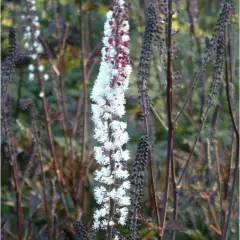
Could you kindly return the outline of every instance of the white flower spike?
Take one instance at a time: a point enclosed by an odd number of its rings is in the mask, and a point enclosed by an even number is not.
[[[96,80],[91,94],[93,119],[95,126],[95,132],[94,137],[97,141],[99,145],[94,148],[96,161],[100,164],[100,169],[96,171],[95,179],[99,184],[94,191],[96,202],[102,206],[94,212],[94,222],[93,227],[97,229],[100,228],[105,229],[116,224],[120,224],[125,225],[128,212],[127,208],[130,204],[130,199],[126,191],[130,188],[130,183],[127,179],[129,174],[125,167],[125,163],[129,158],[129,152],[122,149],[123,145],[127,143],[129,138],[126,130],[127,124],[121,121],[121,117],[125,114],[125,92],[128,87],[130,74],[132,69],[130,65],[129,52],[129,25],[127,20],[127,12],[125,8],[125,1],[121,0],[115,0],[113,6],[112,10],[107,12],[104,30],[102,57],[99,74]],[[110,209],[113,213],[109,217]]]

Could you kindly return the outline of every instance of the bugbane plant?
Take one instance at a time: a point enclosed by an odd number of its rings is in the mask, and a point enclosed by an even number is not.
[[[5,104],[5,101],[7,97],[8,87],[9,83],[11,82],[12,74],[13,70],[14,70],[16,55],[16,34],[14,29],[13,28],[9,28],[9,38],[8,36],[9,42],[9,51],[4,61],[2,62],[1,67],[1,104],[2,102],[1,109],[2,109]]]
[[[139,239],[139,218],[141,206],[140,206],[143,194],[144,177],[144,173],[148,158],[149,150],[149,143],[148,136],[143,136],[140,140],[138,146],[136,157],[133,166],[131,180],[131,189],[130,193],[131,199],[131,204],[128,219],[128,224],[130,231],[129,239],[135,240]]]
[[[95,172],[95,180],[100,184],[94,190],[95,198],[97,202],[101,207],[94,212],[94,228],[101,228],[105,229],[118,223],[124,226],[127,216],[128,210],[127,206],[131,203],[127,191],[130,187],[130,183],[127,179],[129,174],[125,167],[126,162],[129,158],[129,151],[123,149],[123,145],[127,143],[129,138],[126,130],[127,124],[121,120],[125,112],[125,99],[124,94],[128,87],[128,83],[131,70],[129,55],[129,26],[125,1],[122,0],[113,2],[112,10],[107,12],[107,18],[104,27],[104,32],[102,54],[102,59],[99,74],[96,80],[91,94],[93,119],[95,126],[95,132],[94,137],[97,141],[99,145],[94,147],[96,160],[101,167]]]

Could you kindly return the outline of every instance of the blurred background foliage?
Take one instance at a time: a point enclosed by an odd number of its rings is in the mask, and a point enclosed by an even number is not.
[[[83,60],[81,56],[82,33],[85,40],[85,50],[88,57],[94,49],[93,55],[94,67],[87,84],[88,99],[99,69],[101,46],[105,15],[109,8],[109,1],[93,0],[57,0],[58,21],[61,35],[68,29],[63,56],[59,48],[57,30],[54,15],[53,2],[46,0],[36,0],[37,14],[40,20],[41,35],[49,46],[54,62],[62,74],[64,81],[61,87],[64,91],[65,104],[67,117],[67,141],[71,143],[72,158],[70,160],[65,137],[61,128],[59,113],[50,80],[45,83],[46,96],[48,100],[55,146],[61,172],[66,182],[67,189],[56,189],[56,219],[59,238],[67,239],[69,232],[73,230],[72,222],[77,219],[82,219],[87,228],[91,228],[93,211],[96,206],[92,193],[95,183],[93,177],[93,171],[97,168],[93,154],[93,125],[91,121],[90,98],[88,104],[88,135],[86,139],[87,159],[83,166],[81,162],[83,127],[83,105],[81,101],[84,85],[82,68]],[[209,206],[213,206],[219,221],[220,211],[216,177],[216,161],[214,157],[212,132],[210,120],[214,110],[213,106],[194,153],[194,159],[184,181],[184,185],[179,191],[179,202],[178,221],[183,227],[177,234],[177,239],[193,240],[220,239],[214,227],[216,223],[211,213]],[[173,28],[180,30],[173,38],[180,49],[173,63],[173,72],[180,72],[181,78],[174,81],[174,113],[179,111],[190,87],[194,74],[198,69],[206,51],[206,37],[211,37],[218,17],[220,6],[220,0],[203,0],[195,1],[181,0],[174,3],[175,8],[179,8],[179,13],[173,15]],[[25,169],[28,162],[29,152],[32,136],[28,117],[19,108],[19,99],[31,98],[37,106],[40,123],[44,156],[44,171],[46,175],[50,204],[51,200],[51,179],[53,175],[52,171],[51,154],[45,126],[44,115],[38,80],[28,81],[28,63],[22,63],[15,68],[13,79],[9,87],[9,92],[12,100],[14,120],[16,120],[15,131],[17,145],[19,169]],[[131,160],[134,160],[138,141],[143,132],[138,101],[137,79],[139,60],[145,22],[145,15],[148,1],[132,0],[128,2],[130,10],[130,38],[131,62],[133,70],[127,95],[127,112],[125,118],[128,124],[128,131],[130,140],[127,146],[131,153]],[[198,130],[212,77],[212,69],[211,64],[199,82],[189,103],[178,123],[175,130],[174,148],[176,153],[176,166],[179,170],[189,153]],[[36,162],[33,172],[25,181],[23,192],[22,204],[25,221],[24,229],[27,229],[31,221],[33,239],[46,239],[46,222],[43,207],[43,188],[38,164]],[[23,36],[26,26],[21,17],[24,10],[24,1],[17,0],[12,1],[3,0],[1,8],[1,55],[3,60],[6,55],[8,47],[8,27],[16,28],[17,46],[17,52],[25,52]],[[161,193],[164,187],[165,163],[167,148],[167,131],[152,114],[152,126],[154,145],[154,172],[159,206],[161,210]],[[216,102],[220,105],[220,111],[216,126],[216,135],[219,146],[219,153],[223,166],[229,163],[232,141],[232,128],[229,115],[224,83]],[[16,216],[15,195],[11,182],[11,173],[7,160],[2,155],[1,178],[1,205],[2,223],[7,224],[6,228],[16,234]],[[166,89],[163,77],[164,70],[158,57],[158,53],[154,51],[150,72],[149,91],[152,104],[165,123],[167,125],[166,102]],[[239,97],[239,57],[238,53],[239,45],[239,34],[238,13],[236,12],[231,21],[232,74],[234,81],[236,110],[238,109]],[[238,239],[238,191],[234,200],[234,210],[231,218],[228,239]],[[143,206],[142,210],[146,217],[151,215],[148,194],[148,178],[146,173],[145,181],[146,185]],[[141,231],[141,239],[154,239],[155,233],[144,222]],[[76,184],[81,175],[84,182],[84,189],[80,196],[76,195]],[[211,169],[208,175],[203,175],[210,164],[206,156],[206,144],[210,142]],[[45,67],[46,71],[50,71],[46,55],[42,54],[39,59]],[[68,212],[67,216],[60,199],[64,191]],[[78,107],[80,110],[79,125],[73,135]],[[168,212],[170,221],[172,199],[169,197],[169,207]],[[171,227],[166,232],[165,239],[170,239]],[[189,22],[189,14],[194,15],[194,23]],[[239,2],[235,1],[235,12],[239,9]],[[127,228],[119,228],[120,232],[127,233]],[[103,239],[101,232],[95,239]],[[210,203],[205,196],[205,192],[210,196]],[[57,85],[60,86],[60,79],[56,77]],[[192,9],[187,9],[190,2]],[[156,219],[152,216],[153,224]],[[78,205],[78,198],[82,200]],[[132,161],[128,167],[131,169]],[[81,30],[81,19],[83,23]]]

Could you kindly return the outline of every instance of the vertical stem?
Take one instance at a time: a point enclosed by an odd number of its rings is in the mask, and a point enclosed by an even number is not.
[[[212,126],[213,144],[214,148],[215,156],[217,167],[217,172],[218,188],[220,201],[219,205],[220,205],[221,225],[221,231],[222,231],[224,223],[224,219],[225,213],[224,213],[222,205],[223,205],[223,177],[221,173],[221,165],[219,157],[218,142],[216,138],[216,123],[219,111],[219,105],[217,105],[214,112],[212,120]]]
[[[60,119],[61,126],[63,131],[64,139],[66,146],[67,151],[67,155],[69,155],[69,152],[67,138],[68,137],[67,126],[65,122],[66,118],[64,114],[64,111],[66,110],[63,109],[61,97],[59,93],[55,79],[52,79],[52,85],[54,92],[55,90],[55,95],[58,108],[62,117]],[[43,38],[39,37],[38,38],[40,42],[43,46],[44,49],[47,55],[48,61],[48,62],[52,69],[54,69],[54,65],[52,59],[52,55],[49,48]],[[57,75],[61,76],[61,73],[57,74]],[[71,153],[71,160],[72,158],[72,151]],[[53,72],[53,70],[50,71]],[[70,150],[72,150],[71,148]],[[55,70],[54,71],[55,73]]]
[[[53,168],[56,175],[58,181],[61,185],[63,184],[63,180],[61,176],[60,170],[58,168],[58,164],[55,147],[53,135],[50,122],[50,118],[48,110],[48,105],[47,100],[45,95],[45,91],[44,82],[42,78],[41,74],[38,69],[39,65],[39,59],[37,59],[37,64],[36,62],[37,70],[37,75],[40,86],[40,90],[43,94],[42,101],[43,103],[44,113],[46,124],[48,135],[50,143],[50,147],[53,161]],[[62,190],[61,197],[67,217],[69,214],[66,203],[65,197]]]
[[[82,147],[82,151],[81,156],[80,167],[84,167],[84,165],[86,162],[86,153],[87,135],[87,131],[88,125],[87,127],[88,113],[88,102],[87,85],[88,81],[87,76],[87,71],[86,60],[85,49],[84,32],[83,25],[84,27],[83,21],[82,2],[81,0],[80,5],[80,22],[81,30],[80,28],[81,36],[81,51],[82,63],[83,83],[83,106],[84,110],[83,117],[83,128]],[[79,178],[77,188],[77,196],[80,195],[82,200],[81,204],[82,210],[84,206],[84,196],[85,186],[84,188],[85,183],[84,176],[79,175]]]
[[[16,199],[17,205],[16,203],[17,211],[17,221],[18,231],[19,239],[22,240],[23,238],[23,214],[21,204],[22,195],[21,197],[21,191],[19,187],[18,182],[17,166],[16,161],[13,161],[12,166],[14,181],[16,192]]]
[[[201,185],[198,181],[198,186],[201,190],[207,201],[209,208],[211,212],[211,214],[214,220],[217,227],[217,230],[220,235],[221,233],[221,229],[219,225],[216,213],[214,208],[211,202],[211,200],[210,196],[204,189],[202,185],[202,183]]]
[[[13,173],[13,176],[16,194],[16,198],[17,218],[17,224],[19,240],[22,240],[23,238],[23,215],[21,203],[22,199],[21,189],[19,185],[19,181],[16,155],[15,148],[13,151],[13,146],[11,145],[13,141],[13,136],[12,138],[13,133],[9,131],[13,131],[12,128],[12,126],[8,127],[9,125],[10,124],[6,121],[10,118],[7,118],[7,110],[8,112],[7,106],[5,106],[2,111],[4,128],[5,128],[7,141],[9,150],[9,153],[11,161],[10,165],[11,165]],[[10,101],[9,104],[11,104]],[[6,105],[6,100],[5,103]]]
[[[113,227],[109,225],[109,222],[112,221],[113,216],[114,212],[114,202],[112,198],[110,198],[110,205],[108,221],[107,234],[106,238],[108,239],[106,240],[112,240],[113,234]],[[112,151],[109,152],[110,165],[111,173],[114,171],[115,168],[114,164],[115,165],[113,160],[111,156],[112,156]],[[110,120],[108,120],[108,137],[110,142],[111,142],[111,138],[112,132],[110,128]],[[110,185],[109,188],[109,192],[111,192],[113,188],[114,187]]]
[[[215,155],[217,166],[217,171],[218,183],[219,193],[220,201],[221,223],[221,229],[223,229],[224,221],[225,212],[224,211],[222,206],[223,200],[222,183],[223,179],[222,178],[221,171],[221,167],[219,158],[218,149],[218,143],[216,139],[214,139],[214,147]]]
[[[67,151],[67,155],[69,155],[69,151],[71,153],[70,156],[71,161],[72,159],[72,150],[71,139],[69,144],[68,140],[68,136],[67,117],[67,112],[65,104],[64,87],[64,79],[62,70],[61,68],[59,77],[60,83],[61,97],[60,104],[62,105],[59,105],[61,110],[62,118],[61,122],[63,130],[66,147]],[[57,10],[57,2],[54,0],[52,0],[52,2],[54,13],[54,20],[56,25],[58,41],[58,45],[60,53],[60,57],[59,58],[61,64],[64,57],[64,51],[66,36],[68,29],[66,28],[66,34],[64,33],[63,34],[63,41],[61,35],[59,23],[59,18]]]
[[[50,118],[48,110],[48,104],[47,99],[45,95],[45,91],[44,82],[42,75],[39,70],[40,62],[38,56],[36,60],[35,66],[37,70],[36,73],[37,73],[37,77],[39,84],[40,88],[40,92],[43,93],[42,101],[43,105],[44,113],[46,124],[50,145],[51,152],[53,163],[53,168],[56,175],[56,177],[60,185],[64,185],[64,179],[62,178],[60,170],[58,168],[58,161],[57,159],[55,147],[53,135],[51,127]],[[65,197],[63,191],[61,193],[61,197],[64,208],[67,216],[69,215],[66,203]],[[30,27],[31,25],[31,39],[33,45],[34,35],[33,24],[30,20],[29,23]],[[43,46],[47,46],[45,45],[43,44]],[[42,44],[41,40],[40,41]]]
[[[222,238],[220,239],[224,240],[227,239],[227,235],[229,226],[230,219],[232,211],[232,208],[234,196],[235,187],[237,182],[238,171],[239,161],[239,134],[235,118],[234,114],[234,110],[231,101],[231,95],[230,91],[232,90],[230,84],[234,84],[233,83],[233,81],[232,77],[231,80],[232,82],[230,83],[230,80],[227,76],[226,81],[226,91],[228,106],[233,128],[236,138],[236,147],[235,164],[233,173],[232,178],[232,184],[229,196],[228,212],[224,226]],[[228,58],[229,56],[227,57],[226,56],[226,61],[231,60]],[[228,49],[229,53],[231,52],[230,46]]]
[[[49,211],[47,197],[47,186],[44,171],[43,163],[42,152],[39,137],[38,132],[36,127],[36,123],[35,120],[33,124],[34,132],[35,136],[37,140],[37,149],[40,161],[40,165],[42,174],[43,182],[43,187],[44,201],[44,205],[46,217],[47,226],[48,232],[48,236],[49,240],[52,240],[52,229],[49,217]]]
[[[187,7],[187,11],[190,23],[189,29],[190,27],[190,33],[193,37],[195,40],[197,48],[198,54],[197,63],[198,61],[198,66],[201,67],[202,58],[202,54],[201,45],[199,39],[196,34],[194,24],[194,20],[191,13],[190,8],[190,1],[192,0],[188,0],[186,1]],[[201,117],[204,112],[205,96],[205,83],[204,79],[200,79],[203,81],[201,81],[203,89],[203,91],[201,93],[201,110],[200,115]]]
[[[153,173],[153,165],[151,153],[151,144],[149,145],[150,149],[148,153],[149,169],[150,186],[149,191],[151,195],[151,199],[153,202],[157,223],[159,227],[160,225],[160,221],[158,209],[156,200],[155,187]],[[141,96],[143,104],[142,108],[143,108],[144,119],[145,133],[148,137],[150,140],[149,131],[148,118],[146,113],[147,111],[146,101],[147,101],[146,91],[145,89],[141,89]],[[158,235],[158,239],[160,239],[160,235],[159,237]],[[143,83],[142,88],[144,85]],[[159,233],[157,234],[159,235]]]
[[[173,194],[173,221],[176,221],[177,219],[177,206],[178,208],[177,201],[177,196],[176,185],[175,168],[175,164],[173,151],[172,149],[171,156],[171,172],[172,186],[173,190],[172,188]],[[174,240],[176,237],[176,232],[174,229],[172,235],[172,240]]]
[[[24,72],[22,67],[21,66],[20,73],[20,78],[18,87],[17,96],[17,103],[15,115],[17,119],[18,118],[19,112],[19,105],[21,97],[21,92],[24,76]]]
[[[167,48],[167,87],[166,92],[167,90],[167,104],[168,126],[168,147],[167,151],[166,168],[166,173],[164,190],[163,201],[163,208],[161,214],[161,223],[160,227],[163,229],[161,235],[163,239],[165,223],[167,207],[168,191],[169,187],[170,167],[171,162],[172,164],[172,172],[174,171],[173,168],[173,157],[172,159],[173,151],[173,132],[172,111],[172,94],[173,90],[172,79],[172,69],[171,48],[171,37],[172,23],[172,0],[168,0],[168,21]],[[174,212],[174,216],[176,212],[176,205],[175,208]]]

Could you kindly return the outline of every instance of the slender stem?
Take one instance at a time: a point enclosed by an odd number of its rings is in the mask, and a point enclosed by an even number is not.
[[[108,240],[112,240],[113,234],[113,227],[109,225],[110,221],[112,221],[114,212],[114,201],[111,197],[110,200],[110,206],[108,219],[107,234],[106,239]],[[110,169],[111,173],[113,172],[115,168],[115,164],[113,159],[112,158],[112,151],[109,152],[110,165]],[[111,121],[109,119],[108,122],[108,136],[110,143],[112,140],[112,136],[111,138],[112,132],[110,128]],[[111,184],[109,187],[109,192],[112,191],[113,187]],[[116,184],[116,180],[114,179],[115,184]]]
[[[189,23],[190,35],[192,35],[196,43],[197,50],[198,52],[198,56],[197,60],[199,68],[201,66],[202,56],[201,43],[200,45],[199,37],[197,37],[195,29],[194,20],[192,14],[191,15],[190,4],[191,0],[186,0],[187,11],[189,20]],[[202,78],[201,84],[202,82],[203,91],[201,91],[201,107],[200,116],[202,116],[204,108],[205,98],[205,82]]]
[[[230,85],[230,82],[228,78],[226,78],[226,91],[228,106],[229,112],[231,119],[233,127],[234,132],[236,137],[236,147],[235,164],[233,173],[232,178],[232,184],[229,196],[228,212],[224,226],[222,238],[220,239],[224,240],[227,239],[227,235],[229,226],[230,219],[232,211],[232,208],[234,196],[235,187],[237,182],[238,171],[239,161],[239,133],[236,122],[235,118],[234,113],[233,107],[231,103],[231,95],[230,91],[232,90]],[[232,85],[234,83],[232,82],[231,82]]]
[[[221,229],[223,228],[224,222],[224,216],[225,214],[222,207],[223,203],[223,193],[222,189],[223,183],[223,177],[221,173],[221,166],[219,157],[218,142],[216,138],[216,123],[219,111],[220,106],[218,105],[217,105],[214,112],[212,120],[212,126],[213,144],[214,148],[215,156],[217,166],[217,170],[218,188],[220,201],[221,223]]]
[[[217,220],[216,212],[215,212],[214,208],[211,203],[210,197],[208,195],[207,200],[208,204],[212,215],[218,229],[218,231],[221,235],[221,229]]]
[[[19,239],[22,240],[23,238],[23,214],[21,205],[21,201],[22,197],[20,188],[19,187],[18,181],[17,166],[16,161],[13,161],[12,166],[14,182],[15,186],[16,193],[16,197],[17,205],[16,203],[17,211],[17,221],[18,231]]]
[[[82,63],[83,83],[83,106],[84,110],[83,115],[83,126],[82,147],[82,151],[81,155],[80,168],[83,167],[87,160],[87,156],[86,151],[87,153],[87,147],[86,149],[88,133],[87,131],[88,127],[88,102],[87,85],[88,81],[87,76],[86,56],[85,49],[86,46],[84,38],[84,28],[83,30],[84,24],[82,14],[82,3],[81,1],[80,10],[80,22],[81,30],[80,28],[81,34],[81,49]],[[79,175],[79,178],[77,188],[77,196],[81,196],[81,206],[83,210],[84,204],[84,193],[85,189],[84,185],[85,183],[84,176]]]
[[[64,85],[64,78],[63,73],[61,68],[59,73],[60,87],[60,93],[61,97],[59,108],[60,106],[62,117],[62,121],[61,121],[63,130],[67,153],[68,157],[70,152],[70,159],[72,159],[72,154],[73,156],[72,149],[71,139],[69,143],[67,140],[68,138],[67,119],[67,112],[65,104]],[[54,11],[54,20],[56,25],[58,41],[58,45],[60,53],[59,60],[61,65],[62,61],[64,61],[64,52],[67,34],[68,34],[68,27],[65,28],[66,31],[63,34],[63,40],[61,33],[59,23],[59,16],[57,10],[57,2],[54,0],[52,0],[52,4]]]
[[[39,65],[39,59],[37,59],[37,64],[36,62],[37,70],[37,75],[40,86],[40,90],[43,94],[42,101],[43,103],[44,113],[46,124],[48,135],[50,143],[50,147],[52,156],[53,164],[53,168],[57,178],[59,184],[64,184],[64,181],[58,168],[58,163],[57,158],[54,141],[53,135],[50,122],[50,118],[48,108],[47,97],[46,99],[45,93],[44,80],[43,82],[42,76],[38,69]],[[61,196],[62,200],[66,214],[69,215],[68,211],[64,194],[62,191]]]
[[[149,182],[150,186],[149,191],[151,199],[151,200],[153,203],[154,209],[156,214],[156,218],[158,226],[160,226],[160,222],[159,213],[157,206],[155,191],[155,187],[153,173],[153,165],[151,153],[151,143],[150,145],[150,149],[148,153],[149,169]],[[142,102],[142,110],[144,118],[144,123],[145,135],[147,135],[150,140],[149,133],[149,128],[147,112],[147,93],[145,88],[144,90],[144,84],[142,84],[141,87],[143,89],[140,89]],[[159,233],[157,233],[158,235],[158,239],[161,239],[159,235]]]
[[[33,124],[34,132],[35,136],[37,140],[37,149],[40,161],[40,165],[41,169],[43,185],[44,203],[46,218],[48,233],[48,238],[51,240],[52,240],[52,231],[53,231],[51,227],[49,216],[49,211],[47,197],[47,186],[44,171],[43,162],[41,146],[36,125],[36,124],[35,120]]]
[[[80,123],[81,111],[82,106],[84,98],[82,94],[81,95],[78,100],[77,106],[77,110],[74,123],[72,132],[72,136],[76,136],[79,128]],[[90,76],[93,70],[96,65],[97,61],[95,61],[95,59],[90,60],[90,56],[86,61],[87,70],[86,75],[86,81],[88,84],[90,77]],[[89,66],[90,61],[92,61],[93,62],[89,68],[88,64]]]
[[[177,199],[177,190],[176,192],[177,187],[176,183],[175,168],[175,164],[173,150],[171,153],[171,172],[172,186],[173,190],[172,188],[173,194],[173,221],[176,221],[177,219],[177,211],[178,207],[177,202],[178,204]],[[176,232],[174,229],[172,235],[172,240],[174,240],[176,237]]]
[[[190,22],[190,31],[194,38],[196,42],[199,58],[199,60],[201,63],[202,53],[200,41],[196,34],[194,24],[194,22],[193,24],[194,20],[191,13],[190,8],[190,1],[192,0],[187,0],[187,9],[188,15]]]
[[[69,155],[68,143],[67,139],[68,135],[66,122],[65,121],[66,117],[65,116],[62,102],[61,97],[58,90],[56,82],[54,78],[56,76],[53,76],[52,79],[52,85],[54,92],[55,90],[55,95],[59,111],[60,111],[61,116],[60,121],[63,132],[65,144],[66,144],[67,148],[66,148]],[[48,62],[52,69],[51,71],[53,74],[53,72],[57,74],[57,76],[61,77],[61,74],[57,68],[55,66],[53,63],[51,51],[46,43],[43,38],[39,37],[38,38],[39,40],[43,46],[44,49],[47,55]],[[72,156],[71,154],[71,158],[72,160]],[[56,73],[56,68],[57,70],[57,72]]]
[[[157,223],[159,227],[160,225],[160,221],[159,214],[157,206],[155,190],[155,187],[153,173],[153,165],[151,151],[151,144],[150,146],[150,150],[148,152],[149,168],[150,176],[149,174],[150,182],[151,187],[150,185],[151,198],[153,202],[154,209],[155,209]],[[149,128],[148,123],[147,116],[145,116],[144,119],[146,135],[149,137]]]
[[[77,110],[75,118],[74,125],[72,132],[72,135],[73,137],[77,135],[78,130],[80,121],[81,113],[82,106],[83,104],[83,98],[82,93],[78,100],[77,106]]]
[[[184,102],[183,105],[178,113],[177,117],[175,118],[174,123],[175,124],[177,123],[180,116],[184,110],[192,94],[192,93],[196,86],[197,81],[198,81],[207,62],[207,60],[205,60],[202,64],[193,81],[192,86],[187,96],[187,97]],[[208,54],[207,57],[205,58],[208,58]]]
[[[64,180],[58,168],[58,162],[55,148],[54,139],[51,127],[51,120],[49,114],[48,104],[47,99],[45,95],[45,88],[43,78],[41,73],[39,69],[40,64],[39,57],[37,57],[35,65],[36,69],[37,77],[39,83],[40,89],[40,91],[43,95],[42,100],[47,130],[50,143],[50,147],[53,161],[53,168],[57,178],[59,184],[64,185]],[[61,197],[64,208],[67,216],[69,215],[68,211],[64,194],[61,191]],[[33,24],[29,19],[29,23],[31,27],[31,39],[33,45],[34,33],[34,28]],[[51,66],[58,75],[60,75],[60,74],[57,68],[54,67],[56,66],[52,64]],[[42,44],[45,41],[41,41],[40,37],[39,40]],[[44,47],[46,47],[46,44],[43,44]],[[47,51],[47,54],[49,54],[49,51]],[[29,8],[28,11],[30,11]]]
[[[59,48],[61,45],[61,37],[59,23],[58,19],[57,6],[57,2],[54,0],[52,0],[52,5],[54,12],[54,20],[56,25],[58,40],[59,44]]]
[[[189,156],[187,160],[187,161],[184,166],[181,174],[177,183],[177,185],[178,187],[181,183],[184,175],[187,169],[193,155],[194,150],[198,141],[200,137],[200,135],[204,127],[206,120],[206,118],[208,114],[208,112],[210,108],[208,107],[203,118],[203,120],[200,127],[199,131],[195,140]]]
[[[161,236],[163,239],[165,224],[167,208],[168,190],[169,189],[170,165],[173,160],[172,155],[173,157],[173,130],[172,113],[173,103],[172,105],[173,97],[173,91],[172,70],[172,61],[171,57],[172,51],[171,47],[172,43],[171,35],[172,27],[172,0],[168,0],[168,24],[167,45],[167,90],[166,88],[167,94],[167,104],[168,126],[168,145],[166,163],[165,184],[164,188],[163,201],[163,208],[161,214],[161,223],[160,227],[163,229],[161,233]],[[173,165],[172,163],[172,167],[173,169]]]
[[[157,206],[155,190],[155,187],[153,173],[153,165],[151,153],[151,149],[150,149],[148,153],[149,169],[149,182],[150,186],[149,191],[151,199],[151,200],[153,203],[154,209],[156,214],[156,218],[158,226],[160,226],[160,222],[159,213]],[[150,140],[149,133],[149,128],[147,112],[147,96],[146,89],[144,89],[144,84],[141,85],[142,89],[140,89],[142,102],[142,110],[144,117],[144,123],[145,135],[147,135]],[[150,143],[150,148],[151,148],[151,144]],[[160,239],[160,236],[157,237]],[[159,233],[158,234],[159,236]]]
[[[163,121],[155,109],[152,105],[151,103],[150,105],[151,109],[159,121],[163,126],[166,131],[168,131],[168,128]]]
[[[19,107],[21,96],[22,91],[20,90],[22,90],[22,86],[24,78],[24,72],[22,67],[21,66],[20,73],[20,78],[18,87],[17,96],[17,105],[15,114],[16,118],[18,118],[19,112]]]
[[[7,120],[8,118],[6,117],[8,113],[7,112],[7,108],[6,106],[3,110],[2,115],[3,113],[3,121],[4,127],[6,130],[6,136],[8,143],[9,152],[11,160],[11,162],[10,164],[12,169],[14,182],[16,194],[16,200],[17,216],[17,220],[18,236],[20,240],[22,240],[23,236],[23,215],[21,203],[22,202],[22,198],[21,189],[19,185],[19,180],[17,163],[16,154],[15,150],[11,144],[13,143],[12,135],[11,130],[12,132],[11,126],[9,129],[8,125],[9,127]],[[11,104],[10,101],[9,104]]]
[[[217,166],[218,185],[219,190],[220,204],[221,220],[221,229],[223,229],[224,222],[224,218],[225,214],[222,205],[223,207],[223,199],[222,184],[223,178],[221,174],[221,169],[219,157],[218,144],[217,140],[215,138],[214,140],[214,148],[216,160]]]
[[[228,180],[226,184],[225,199],[225,201],[228,197],[229,193],[229,188],[232,177],[232,175],[233,171],[232,171],[234,168],[234,158],[235,142],[235,134],[233,130],[232,135],[233,135],[232,137],[231,148],[230,161],[230,165],[228,173]]]
[[[212,205],[210,197],[208,193],[204,190],[202,185],[199,182],[198,185],[200,189],[201,189],[204,195],[204,196],[208,203],[211,213],[217,227],[217,230],[220,235],[221,233],[221,229],[218,222],[215,210],[213,206]]]
[[[10,238],[15,240],[19,240],[19,238],[13,234],[10,230],[6,229],[2,229],[2,231],[5,231]]]

